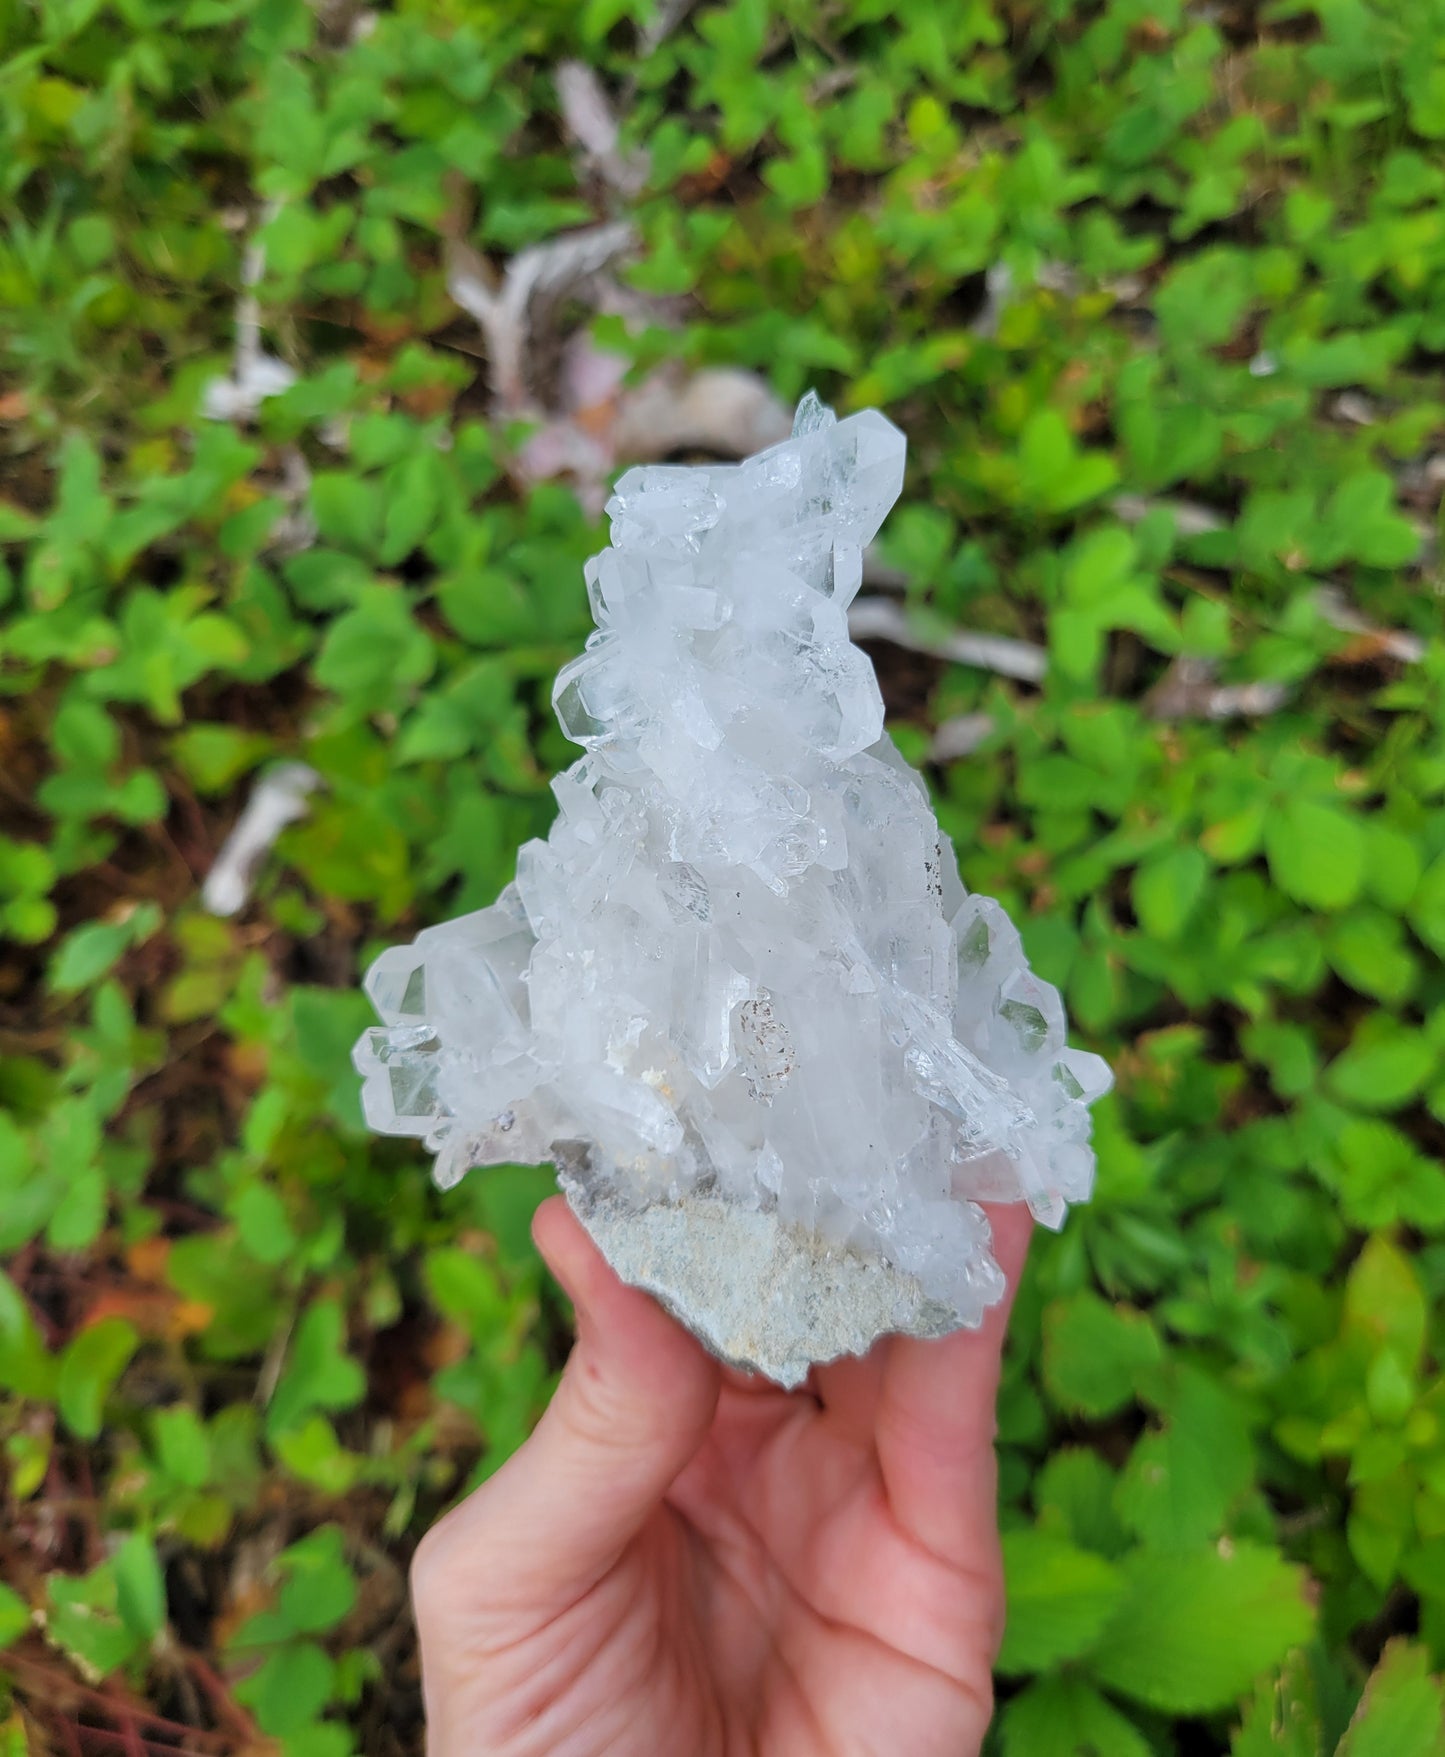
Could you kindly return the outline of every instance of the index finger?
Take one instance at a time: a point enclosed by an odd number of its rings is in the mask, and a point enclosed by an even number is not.
[[[984,1565],[997,1554],[996,1470],[993,1449],[1002,1347],[1013,1297],[1025,1262],[1033,1221],[1022,1203],[987,1208],[993,1236],[993,1251],[1008,1283],[1003,1299],[987,1313],[982,1327],[934,1340],[896,1337],[891,1344],[878,1400],[875,1441],[881,1474],[892,1512],[907,1532],[932,1552],[956,1566]]]

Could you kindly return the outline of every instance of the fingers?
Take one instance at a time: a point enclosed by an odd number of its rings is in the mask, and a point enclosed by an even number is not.
[[[464,1627],[515,1626],[520,1611],[544,1619],[571,1604],[608,1572],[708,1433],[718,1394],[718,1366],[648,1295],[624,1285],[612,1272],[562,1198],[556,1196],[540,1207],[533,1228],[540,1251],[576,1306],[578,1338],[555,1396],[531,1439],[498,1473],[442,1521],[428,1539],[416,1575],[417,1614],[424,1633],[451,1618],[451,1632],[438,1637],[454,1643]]]
[[[1013,1297],[1025,1260],[1033,1223],[1026,1207],[1021,1204],[988,1208],[994,1252],[1008,1283],[1003,1300],[987,1314],[982,1328],[928,1341],[899,1337],[892,1341],[878,1399],[875,1435],[880,1467],[893,1513],[912,1535],[936,1554],[963,1566],[991,1564],[996,1548],[995,1409],[1003,1341]]]
[[[863,1356],[844,1356],[813,1370],[824,1418],[830,1429],[841,1438],[872,1450],[876,1428],[878,1403],[895,1337],[882,1337]]]

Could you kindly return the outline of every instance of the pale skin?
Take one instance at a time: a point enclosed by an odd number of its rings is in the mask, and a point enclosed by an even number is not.
[[[615,1278],[560,1197],[539,1208],[534,1230],[540,1251],[577,1308],[578,1338],[556,1394],[532,1438],[501,1470],[427,1534],[412,1568],[422,1653],[429,1757],[898,1757],[977,1757],[991,1713],[991,1667],[1002,1631],[1003,1599],[996,1508],[994,1414],[1006,1309],[995,1308],[982,1329],[928,1342],[888,1337],[865,1356],[814,1369],[806,1387],[793,1393],[721,1367],[651,1299]],[[996,1253],[1013,1289],[1027,1249],[1029,1220],[1022,1207],[991,1210]]]

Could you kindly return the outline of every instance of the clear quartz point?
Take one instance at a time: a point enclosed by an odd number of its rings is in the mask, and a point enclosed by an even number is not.
[[[875,410],[839,419],[810,391],[785,442],[739,464],[628,470],[609,505],[613,541],[585,570],[597,631],[558,678],[553,700],[562,729],[585,753],[553,786],[560,809],[549,836],[520,850],[516,880],[494,904],[381,954],[365,981],[382,1023],[363,1034],[354,1054],[371,1128],[425,1139],[445,1186],[475,1165],[553,1160],[567,1196],[621,1275],[655,1292],[722,1357],[796,1384],[813,1362],[864,1349],[888,1330],[929,1336],[976,1323],[1004,1291],[981,1202],[1023,1202],[1050,1226],[1091,1192],[1090,1106],[1111,1084],[1100,1058],[1069,1047],[1059,993],[1030,972],[1017,931],[997,902],[966,894],[922,783],[888,739],[872,664],[849,640],[846,609],[861,580],[861,554],[902,490],[905,439]]]
[[[816,391],[810,389],[801,399],[795,412],[791,438],[796,440],[836,424],[836,413],[821,401]]]

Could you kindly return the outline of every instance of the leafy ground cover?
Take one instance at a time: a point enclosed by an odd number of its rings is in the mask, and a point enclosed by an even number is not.
[[[491,1171],[437,1197],[414,1150],[363,1133],[346,1051],[367,1015],[354,981],[379,946],[493,896],[552,809],[547,776],[569,759],[546,709],[551,675],[588,628],[579,567],[600,527],[571,488],[522,469],[527,429],[488,387],[500,368],[447,285],[599,219],[634,224],[630,310],[593,327],[637,364],[756,367],[785,399],[813,384],[846,406],[882,405],[911,435],[910,481],[883,555],[919,645],[962,626],[1043,646],[1038,684],[876,646],[896,735],[917,761],[962,717],[980,748],[929,769],[969,887],[1001,896],[1119,1088],[1100,1109],[1098,1201],[1037,1248],[1019,1303],[1000,1421],[1011,1624],[999,1665],[998,1757],[1440,1757],[1445,1657],[1445,1175],[1445,673],[1438,536],[1445,453],[1445,7],[1440,0],[979,0],[911,9],[865,0],[666,6],[417,0],[375,14],[342,0],[0,0],[0,607],[0,1752],[395,1753],[422,1749],[405,1561],[425,1524],[525,1436],[565,1349],[566,1327],[526,1236],[546,1172]],[[299,757],[324,779],[234,919],[207,913],[198,890],[258,771]],[[261,334],[295,379],[246,418],[206,419],[207,386],[233,368],[237,293],[259,250]],[[565,57],[593,67],[625,120],[614,167],[579,166],[558,99]]]

